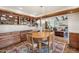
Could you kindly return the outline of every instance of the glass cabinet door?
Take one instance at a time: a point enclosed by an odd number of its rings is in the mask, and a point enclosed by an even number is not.
[[[11,25],[18,24],[18,18],[10,15],[1,15],[0,18],[0,24],[3,25],[1,24],[5,25],[3,24],[8,25],[6,24]]]

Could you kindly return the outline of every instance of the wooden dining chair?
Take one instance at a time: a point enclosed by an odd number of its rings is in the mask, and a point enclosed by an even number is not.
[[[65,49],[66,45],[66,44],[67,43],[63,42],[57,40],[54,40],[53,43],[52,47],[53,45],[53,51],[51,52],[56,53],[63,53]]]
[[[32,35],[32,33],[27,33],[27,41],[32,44],[32,48],[31,46],[32,52],[33,52],[37,50],[37,43],[34,42]]]
[[[49,32],[49,36],[50,37],[46,38],[45,39],[42,43],[46,46],[47,46],[48,50],[48,52],[50,52],[50,48],[53,41],[53,33],[52,36]]]

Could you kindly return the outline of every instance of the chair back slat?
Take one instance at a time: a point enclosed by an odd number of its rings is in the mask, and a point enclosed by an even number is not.
[[[54,40],[53,43],[53,52],[56,53],[63,53],[66,45],[67,44],[60,41]]]

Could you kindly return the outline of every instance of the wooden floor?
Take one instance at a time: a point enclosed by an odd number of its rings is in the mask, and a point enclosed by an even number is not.
[[[79,53],[79,50],[75,49],[71,47],[67,47],[64,52],[65,53]]]

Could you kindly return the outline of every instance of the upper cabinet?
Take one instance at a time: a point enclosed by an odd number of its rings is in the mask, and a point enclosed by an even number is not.
[[[13,25],[14,24],[18,24],[18,18],[19,17],[10,15],[2,14],[0,17],[0,24],[8,24]]]
[[[20,25],[27,25],[28,21],[26,20],[30,19],[24,16],[19,16],[18,21]]]
[[[32,19],[33,21],[33,17],[25,15],[17,14],[12,12],[0,10],[0,25],[30,25],[33,23]]]

